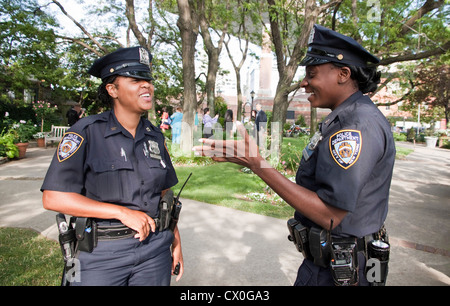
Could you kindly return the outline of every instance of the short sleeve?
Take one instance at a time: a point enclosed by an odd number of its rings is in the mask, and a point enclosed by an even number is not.
[[[63,137],[58,146],[41,187],[41,191],[48,190],[67,192],[83,193],[84,187],[84,168],[86,156],[87,141],[86,136],[83,132],[76,129],[70,129]]]
[[[353,129],[342,129],[332,134],[322,145],[318,156],[316,172],[316,181],[319,186],[317,193],[320,198],[326,203],[350,212],[354,211],[358,202],[359,195],[366,184],[370,184],[370,177],[376,164],[383,154],[384,150],[384,136],[375,128],[371,129],[363,128],[355,128]]]
[[[163,189],[163,190],[166,189],[170,188],[174,186],[178,183],[178,179],[169,154],[167,150],[167,148],[165,144],[164,143],[163,158],[166,162],[167,169],[167,173],[165,183]]]

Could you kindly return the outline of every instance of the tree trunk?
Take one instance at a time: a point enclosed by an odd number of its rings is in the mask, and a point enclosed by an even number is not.
[[[281,36],[280,27],[284,26],[278,23],[278,18],[270,17],[271,36],[272,42],[275,47],[275,52],[277,60],[277,67],[279,75],[279,80],[274,99],[272,123],[277,122],[281,128],[286,121],[286,115],[289,102],[288,97],[289,93],[298,88],[298,85],[291,85],[303,53],[302,49],[307,46],[309,34],[319,14],[319,10],[313,0],[307,0],[305,6],[305,21],[302,26],[302,30],[293,49],[292,54],[287,65],[285,61],[286,56],[283,51],[285,47]],[[271,135],[272,138],[276,137],[281,140],[282,138],[283,129],[280,128],[277,135]],[[275,8],[276,5],[274,0],[268,0],[269,7]],[[279,146],[278,151],[281,152],[281,141],[279,141]],[[278,14],[275,10],[274,15]]]
[[[195,46],[198,34],[198,20],[194,10],[190,6],[188,0],[177,0],[179,13],[179,17],[177,23],[182,40],[182,54],[183,76],[184,95],[183,114],[180,145],[183,153],[190,154],[193,144],[193,135],[194,119],[197,103],[195,80]]]
[[[217,74],[219,67],[219,56],[221,52],[225,35],[227,31],[227,22],[224,26],[218,42],[216,47],[213,42],[212,38],[209,31],[210,26],[209,21],[207,17],[208,12],[204,1],[199,1],[197,7],[198,14],[199,18],[199,24],[201,31],[201,33],[208,58],[208,68],[206,86],[205,90],[206,90],[207,105],[210,110],[210,116],[215,116],[215,89]]]
[[[207,101],[207,106],[210,110],[210,116],[213,117],[215,116],[215,89],[217,73],[219,68],[219,63],[218,61],[220,50],[214,48],[214,50],[210,50],[206,53],[208,53],[208,66],[207,79],[205,88]]]
[[[243,99],[241,87],[241,81],[240,70],[237,70],[236,73],[236,77],[237,95],[237,112],[236,119],[237,121],[241,121],[242,117],[242,111]]]

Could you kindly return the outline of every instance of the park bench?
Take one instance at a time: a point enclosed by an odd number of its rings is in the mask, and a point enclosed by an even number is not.
[[[69,126],[56,126],[52,125],[51,131],[45,134],[45,147],[47,147],[47,142],[52,141],[57,141],[59,142],[62,138],[66,131],[66,130],[70,128]]]

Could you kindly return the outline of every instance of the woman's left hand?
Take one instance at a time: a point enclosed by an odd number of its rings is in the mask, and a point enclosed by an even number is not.
[[[197,146],[193,147],[193,151],[198,155],[210,157],[214,160],[220,162],[231,162],[251,169],[254,167],[260,167],[262,161],[264,161],[259,152],[257,144],[248,134],[243,124],[236,122],[237,129],[242,138],[241,140],[219,140],[203,138],[199,140],[204,144],[201,146]]]
[[[172,255],[173,259],[172,264],[172,269],[171,271],[172,275],[175,275],[174,272],[175,269],[178,263],[179,265],[180,263],[179,272],[177,276],[176,279],[177,283],[181,278],[184,272],[184,262],[182,252],[180,236],[177,225],[174,230],[174,240],[172,244]]]

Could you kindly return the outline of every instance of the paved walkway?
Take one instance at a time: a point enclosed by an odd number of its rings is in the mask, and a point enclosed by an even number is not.
[[[302,260],[301,256],[287,239],[286,221],[186,199],[182,199],[183,208],[179,225],[182,240],[185,263],[185,273],[180,282],[172,284],[189,286],[194,285],[292,285],[296,276],[297,269]],[[389,276],[387,285],[450,285],[450,246],[449,239],[450,229],[450,151],[436,148],[431,149],[416,144],[415,151],[404,160],[396,160],[390,198],[390,207],[386,224],[390,235],[392,247]],[[26,158],[0,164],[0,227],[20,227],[31,228],[52,239],[57,239],[57,230],[55,224],[55,213],[42,208],[40,187],[55,149],[29,148]],[[400,146],[414,147],[410,144],[401,142]]]

